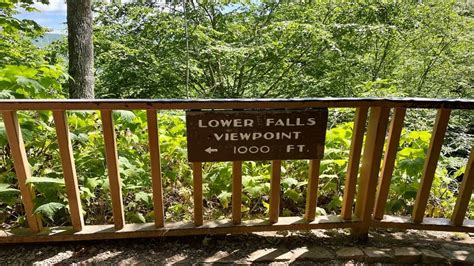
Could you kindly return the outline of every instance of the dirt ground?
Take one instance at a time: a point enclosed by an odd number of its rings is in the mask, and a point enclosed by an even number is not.
[[[295,250],[305,247],[309,248],[317,246],[333,252],[343,247],[358,247],[362,249],[369,247],[381,248],[408,247],[413,247],[417,249],[428,249],[441,254],[445,251],[458,250],[464,250],[470,254],[474,254],[474,234],[419,231],[412,230],[400,231],[379,230],[371,232],[368,242],[360,242],[350,237],[348,230],[340,229],[336,230],[319,230],[292,232],[270,232],[235,235],[177,237],[117,240],[41,244],[5,245],[0,246],[0,265],[25,264],[158,264],[206,264],[210,263],[241,264],[258,263],[263,261],[251,258],[263,250]],[[264,264],[289,264],[293,262],[292,258],[286,259],[279,259],[276,255],[274,261],[268,261]]]

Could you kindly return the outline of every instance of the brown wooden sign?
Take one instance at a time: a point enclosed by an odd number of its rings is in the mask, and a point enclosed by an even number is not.
[[[326,108],[318,109],[290,110],[220,111],[190,111],[186,112],[188,159],[191,162],[237,161],[254,160],[314,159],[321,159],[323,155],[326,130],[327,126],[328,112]]]

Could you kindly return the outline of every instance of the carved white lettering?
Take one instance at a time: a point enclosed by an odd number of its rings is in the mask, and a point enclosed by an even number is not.
[[[233,153],[236,154],[244,154],[249,153],[253,154],[260,153],[269,153],[270,151],[270,147],[265,145],[263,146],[249,146],[251,147],[243,146],[238,146],[240,147],[234,146],[233,149]]]
[[[200,119],[199,121],[198,119],[198,126],[199,128],[203,128],[212,127],[212,128],[223,127],[227,128],[234,127],[253,127],[254,123],[254,119],[225,119],[217,120],[213,119],[206,122]]]
[[[253,127],[254,121],[255,120],[249,119],[245,119],[244,122],[244,127]]]
[[[223,138],[224,134],[220,134],[214,133],[215,138],[218,142],[219,141]]]
[[[219,122],[218,120],[211,120],[208,122],[208,126],[210,127],[214,127],[212,128],[218,127],[220,123]]]
[[[308,118],[307,123],[308,126],[316,125],[316,118]]]
[[[223,140],[228,141],[243,141],[263,139],[268,140],[299,140],[301,136],[301,131],[293,131],[291,132],[251,132],[253,133],[247,132],[242,132],[236,133],[238,132],[224,133],[214,133],[213,135],[215,140],[219,141]]]

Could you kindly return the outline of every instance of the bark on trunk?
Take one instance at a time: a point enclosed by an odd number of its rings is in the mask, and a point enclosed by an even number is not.
[[[92,15],[91,0],[67,0],[67,14],[68,36],[69,64],[69,74],[71,78],[69,81],[69,94],[70,98],[94,98],[94,66],[92,34]]]

